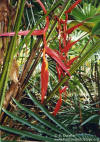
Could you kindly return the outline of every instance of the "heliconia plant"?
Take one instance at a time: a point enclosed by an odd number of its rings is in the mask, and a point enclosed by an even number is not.
[[[72,32],[83,24],[83,22],[80,23],[68,29],[67,26],[68,17],[68,13],[69,13],[83,0],[76,0],[76,1],[69,9],[65,11],[65,20],[61,19],[60,20],[58,16],[55,16],[55,20],[57,20],[57,28],[58,36],[59,46],[59,50],[54,50],[48,47],[46,39],[46,33],[49,27],[49,16],[46,16],[46,24],[44,28],[45,29],[35,30],[30,34],[33,36],[37,36],[42,35],[43,37],[43,45],[44,43],[43,52],[43,59],[41,69],[41,103],[43,103],[47,92],[49,77],[48,66],[48,62],[46,58],[46,54],[48,55],[56,61],[56,66],[58,77],[59,82],[61,81],[62,77],[63,75],[63,78],[66,74],[70,77],[71,76],[69,70],[74,61],[79,57],[75,57],[72,59],[68,60],[68,52],[72,46],[78,42],[78,40],[73,42],[71,42],[71,38],[69,38],[69,34],[73,33]],[[55,116],[58,112],[61,106],[62,102],[62,93],[66,92],[66,88],[68,88],[69,87],[65,85],[64,87],[59,89],[59,98],[56,105],[54,109],[53,115]],[[43,4],[40,0],[36,0],[40,5],[44,12],[44,14],[47,14],[47,12]],[[15,34],[15,32],[11,32],[9,33],[4,33],[0,34],[0,36],[14,36]],[[27,35],[30,31],[28,30],[26,31],[20,31],[19,30],[18,35]]]
[[[76,29],[84,23],[82,22],[68,29],[67,28],[68,13],[70,13],[81,1],[82,0],[77,0],[69,9],[65,11],[65,18],[66,16],[65,20],[61,19],[59,19],[56,15],[56,19],[58,23],[57,31],[58,31],[59,48],[59,54],[61,57],[66,66],[67,71],[69,68],[70,70],[70,68],[73,63],[78,57],[78,56],[68,61],[68,57],[67,56],[68,52],[72,46],[78,42],[78,40],[71,43],[71,39],[68,39],[69,34],[70,34]],[[64,86],[63,90],[61,87],[59,90],[59,98],[58,100],[55,108],[53,113],[54,117],[58,112],[61,106],[62,102],[62,93],[67,91],[66,90],[66,88],[69,86]],[[56,70],[57,68],[58,78],[60,83],[61,79],[61,76],[63,76],[64,78],[65,74],[64,69],[63,71],[60,65],[59,67],[57,62]],[[67,74],[70,75],[70,74],[71,73]]]

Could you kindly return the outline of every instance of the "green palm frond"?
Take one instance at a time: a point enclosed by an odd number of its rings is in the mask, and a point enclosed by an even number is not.
[[[15,121],[20,123],[22,125],[27,126],[27,129],[29,129],[33,132],[29,132],[26,130],[21,130],[14,128],[10,128],[6,126],[1,126],[0,124],[0,129],[7,132],[12,133],[16,135],[20,135],[22,140],[24,139],[28,139],[30,138],[34,140],[36,140],[51,141],[49,142],[53,141],[55,142],[59,140],[67,141],[68,139],[73,140],[71,139],[76,139],[82,141],[89,141],[89,139],[93,140],[94,139],[95,141],[100,139],[95,136],[87,134],[73,134],[70,130],[69,132],[68,126],[65,126],[61,121],[60,122],[58,117],[56,120],[56,118],[52,116],[44,106],[40,104],[40,103],[28,90],[28,92],[27,94],[34,104],[35,105],[42,111],[42,114],[40,117],[40,115],[35,113],[21,104],[15,100],[14,101],[17,106],[20,110],[25,112],[27,115],[32,117],[33,118],[31,122],[24,118],[22,118],[14,113],[8,112],[7,110],[3,110],[5,113]],[[47,120],[44,119],[42,115],[45,115]],[[35,125],[34,120],[37,120],[38,123],[36,124]]]

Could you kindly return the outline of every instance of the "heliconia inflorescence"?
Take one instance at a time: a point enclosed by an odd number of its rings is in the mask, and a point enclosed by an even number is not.
[[[68,59],[67,55],[68,53],[68,52],[72,46],[78,42],[78,40],[73,42],[70,41],[72,40],[67,38],[69,35],[70,34],[76,29],[81,26],[82,26],[83,22],[80,23],[68,29],[67,29],[68,13],[69,13],[83,0],[77,0],[69,9],[65,11],[65,20],[61,19],[60,20],[57,16],[55,17],[58,23],[57,32],[58,32],[59,48],[59,57],[61,57],[62,61],[66,67],[67,71],[67,74],[70,75],[69,71],[68,71],[73,63],[78,57],[78,56],[73,58],[69,60]],[[68,84],[67,86],[64,86],[64,88],[60,88],[59,91],[59,98],[58,100],[55,108],[53,113],[54,117],[58,112],[61,106],[62,102],[62,93],[66,93],[66,88],[68,88]],[[62,66],[58,66],[58,61],[56,67],[57,71],[59,83],[61,80],[63,75],[64,78],[65,74],[65,71],[60,67]]]
[[[76,0],[76,1],[69,9],[65,11],[65,20],[61,19],[58,18],[60,17],[55,16],[55,20],[57,20],[57,28],[58,36],[59,46],[59,50],[54,50],[48,47],[47,44],[46,37],[46,33],[48,29],[49,25],[49,16],[46,16],[46,24],[44,28],[45,29],[35,30],[31,33],[32,36],[36,36],[41,35],[43,36],[43,42],[44,46],[43,51],[43,60],[41,68],[41,103],[43,103],[47,92],[49,77],[48,66],[48,62],[46,58],[46,54],[48,55],[56,61],[56,68],[58,76],[59,83],[61,81],[62,77],[63,77],[67,74],[69,77],[71,76],[69,70],[74,61],[78,58],[78,56],[73,58],[69,60],[68,59],[67,54],[68,56],[68,52],[72,46],[78,42],[78,40],[73,42],[71,42],[71,37],[70,39],[68,38],[69,34],[70,34],[76,29],[81,26],[82,26],[83,22],[80,23],[68,29],[67,26],[68,17],[68,13],[69,13],[83,0]],[[58,112],[62,104],[62,93],[66,93],[66,88],[68,88],[68,82],[63,88],[59,88],[59,98],[56,105],[54,109],[53,115],[55,116]],[[44,12],[44,14],[47,14],[47,12],[43,4],[40,0],[36,0],[40,5]],[[15,34],[15,32],[12,32],[8,33],[1,33],[0,36],[14,36]],[[19,30],[18,35],[27,35],[30,31],[28,30],[26,31],[20,31]]]

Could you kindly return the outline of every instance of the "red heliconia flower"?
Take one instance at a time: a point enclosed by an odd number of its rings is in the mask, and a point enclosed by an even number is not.
[[[54,110],[53,114],[55,117],[58,112],[62,104],[62,96],[60,92],[59,96],[60,94],[59,99]]]
[[[76,29],[83,25],[83,22],[80,23],[72,27],[67,30],[67,34],[70,34]]]
[[[46,55],[47,54],[53,58],[61,67],[70,77],[70,74],[66,67],[62,61],[60,57],[54,50],[47,47],[45,47],[46,51]]]
[[[83,0],[76,0],[76,1],[69,9],[65,11],[65,15],[67,13],[70,13],[79,3]]]
[[[61,89],[59,89],[59,93],[61,94],[65,92],[67,91],[65,90],[69,87],[67,86],[65,86]]]
[[[68,61],[67,61],[66,65],[68,69],[69,67],[69,70],[74,61],[78,59],[78,56],[77,56],[73,58]]]
[[[59,95],[59,100],[58,100],[56,105],[54,109],[53,115],[56,116],[56,115],[60,109],[60,108],[62,104],[62,93],[65,93],[66,96],[66,90],[68,87],[69,86],[65,86],[61,89],[59,89],[59,93],[60,97]]]
[[[63,52],[66,54],[67,54],[69,50],[72,46],[78,42],[78,40],[71,43],[71,39],[69,40],[68,41],[66,47],[65,47],[60,51]]]
[[[59,81],[60,81],[62,72],[63,72],[61,68],[61,66],[60,68],[57,64],[56,67],[56,68],[58,76]]]
[[[41,70],[41,103],[45,102],[44,101],[44,100],[47,90],[49,77],[48,68],[48,63],[45,56],[45,51],[46,49],[45,48],[47,47],[46,34],[47,29],[48,31],[49,22],[49,18],[47,15],[46,20],[46,25],[44,29],[43,30],[43,41],[44,45],[43,56],[43,60]],[[45,14],[47,14],[47,12],[43,4],[40,0],[36,0],[41,6]]]
[[[66,66],[67,69],[71,69],[70,68],[73,63],[78,57],[74,57],[74,58],[68,61],[66,57],[68,52],[72,46],[78,42],[78,40],[73,42],[72,43],[70,38],[67,42],[66,40],[68,35],[72,33],[72,32],[83,24],[84,23],[80,23],[76,25],[71,28],[67,29],[67,27],[68,13],[70,13],[79,3],[80,1],[81,3],[81,0],[77,0],[65,13],[66,19],[64,20],[60,19],[60,21],[58,17],[56,17],[56,18],[58,22],[58,26],[57,29],[58,33],[59,47],[60,52],[58,51],[56,51],[57,55],[56,57],[53,52],[53,56],[51,52],[50,53],[49,55],[52,57],[54,57],[54,60],[55,58],[58,64],[59,60],[60,59],[61,59],[60,64],[61,62],[62,60]],[[63,89],[59,89],[59,92],[60,96],[55,108],[54,109],[53,115],[54,115],[55,117],[58,112],[61,106],[62,102],[62,93],[66,93],[66,88],[69,86],[64,86],[64,88]],[[62,70],[61,66],[56,65],[56,69],[58,74],[59,83],[61,80],[61,76],[65,77],[63,76],[65,76],[64,70]],[[63,49],[62,47],[63,44]],[[58,57],[59,54],[59,59]]]
[[[43,60],[41,70],[41,103],[43,103],[47,90],[49,77],[48,68],[48,63],[45,56],[45,49],[44,47],[43,56]]]

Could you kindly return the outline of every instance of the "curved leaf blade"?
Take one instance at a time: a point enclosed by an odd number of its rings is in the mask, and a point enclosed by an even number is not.
[[[16,120],[21,123],[28,126],[33,129],[37,130],[39,132],[44,133],[48,135],[53,137],[53,133],[51,132],[46,131],[46,129],[44,129],[38,126],[32,124],[27,121],[26,120],[19,117],[11,113],[6,110],[3,109],[4,112],[9,116],[15,120]]]
[[[7,127],[5,126],[1,126],[0,124],[0,129],[11,133],[19,135],[24,137],[31,138],[38,140],[50,141],[51,142],[51,141],[54,142],[56,141],[52,138],[47,137],[33,134],[33,133],[26,131],[19,130],[12,128]]]
[[[48,127],[52,129],[50,130],[52,130],[58,133],[62,133],[63,135],[63,132],[57,128],[56,129],[55,125],[52,124],[45,120],[44,120],[38,116],[38,115],[33,112],[32,112],[28,109],[26,108],[15,100],[16,99],[13,99],[16,104],[20,109],[25,111],[26,112],[31,116],[33,117],[38,121]]]
[[[27,91],[28,95],[34,103],[36,105],[43,111],[41,112],[44,112],[47,117],[51,120],[58,126],[68,134],[72,134],[66,129],[66,127],[62,124],[52,115],[51,115],[45,107],[42,106],[44,105],[42,105],[36,100],[34,96],[30,94],[28,90]]]

